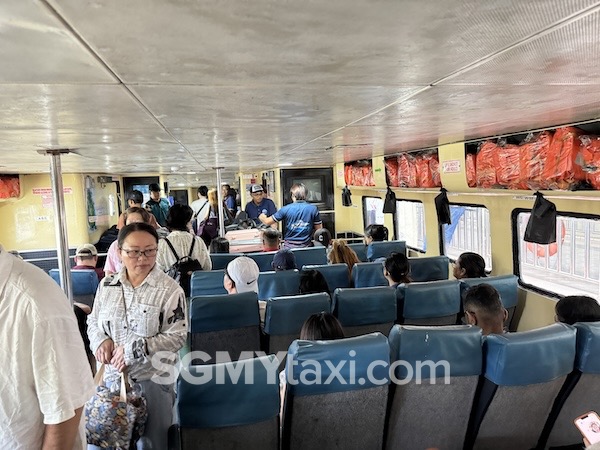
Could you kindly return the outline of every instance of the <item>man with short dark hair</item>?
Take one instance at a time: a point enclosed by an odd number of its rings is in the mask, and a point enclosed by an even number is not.
[[[260,214],[264,214],[268,216],[274,215],[277,209],[273,201],[265,196],[263,187],[259,184],[252,184],[249,190],[252,200],[246,204],[245,211],[250,219],[254,220],[256,224],[260,224],[260,220],[258,218]]]
[[[202,184],[197,190],[197,199],[193,201],[190,205],[193,211],[193,218],[197,218],[199,221],[204,220],[208,213],[209,208],[208,201],[208,187]]]
[[[155,218],[158,223],[161,227],[165,227],[169,209],[170,207],[169,201],[165,198],[161,198],[160,194],[161,188],[157,183],[151,183],[149,186],[150,195],[151,199],[146,202],[146,207],[152,214]]]
[[[138,207],[142,208],[143,200],[143,193],[138,190],[132,190],[129,194],[127,198],[127,208]],[[125,226],[125,211],[119,217],[117,225],[118,230]],[[150,215],[150,219],[149,224],[153,226],[157,229],[160,227],[153,215]]]
[[[99,281],[103,279],[105,274],[103,269],[95,267],[97,263],[98,257],[98,253],[96,247],[92,244],[83,244],[76,249],[75,258],[75,266],[71,268],[74,270],[93,270],[96,272]]]
[[[277,230],[273,228],[267,228],[262,231],[262,236],[263,252],[278,251],[280,247],[281,233]]]
[[[234,218],[237,214],[237,192],[228,184],[222,184],[221,189],[223,200],[227,208],[230,212]]]
[[[468,289],[463,303],[466,320],[468,324],[479,326],[482,330],[482,335],[495,334],[504,334],[504,323],[508,317],[508,312],[504,307],[501,301],[498,291],[492,286],[486,283],[482,283],[474,286]]]

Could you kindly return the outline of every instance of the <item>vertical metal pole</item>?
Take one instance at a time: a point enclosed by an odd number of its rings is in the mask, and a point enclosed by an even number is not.
[[[224,167],[215,167],[217,179],[217,191],[218,205],[219,227],[219,235],[224,237],[225,233],[224,216],[223,200],[223,196],[221,190],[221,184],[222,180],[221,175],[221,171]]]
[[[50,170],[53,194],[53,199],[55,216],[55,231],[58,261],[60,278],[62,287],[70,301],[73,305],[73,294],[70,267],[71,268],[68,251],[68,243],[66,223],[66,219],[60,155],[70,152],[67,150],[49,150],[45,153],[50,156]]]

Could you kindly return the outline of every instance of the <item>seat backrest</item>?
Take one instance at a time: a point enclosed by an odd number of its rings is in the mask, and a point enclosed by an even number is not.
[[[302,266],[302,270],[318,270],[324,277],[326,279],[330,294],[337,288],[345,288],[350,287],[350,278],[347,264],[343,263],[338,264],[310,265]]]
[[[588,411],[597,411],[600,403],[600,356],[600,322],[592,322],[590,323],[578,323],[574,325],[577,331],[577,344],[575,364],[575,370],[570,374],[554,404],[552,412],[547,422],[539,448],[568,446],[576,443],[580,443],[581,435],[573,423],[574,418]]]
[[[326,293],[311,294],[279,297],[271,298],[267,300],[264,330],[269,337],[269,352],[274,353],[281,351],[286,351],[293,340],[298,339],[303,324],[310,315],[322,312],[330,312],[331,308],[330,296]]]
[[[435,256],[431,257],[423,257],[409,258],[410,273],[410,277],[413,282],[424,282],[433,281],[448,280],[449,276],[449,258],[446,256]]]
[[[373,242],[369,245],[370,249],[371,250],[367,249],[367,255],[369,260],[372,261],[378,258],[386,258],[393,252],[399,253],[406,254],[406,245],[405,241],[377,241]]]
[[[249,257],[254,260],[257,264],[260,272],[267,272],[273,270],[272,263],[274,255],[278,252],[273,251],[271,252],[263,252],[249,253],[245,255]]]
[[[509,316],[507,320],[507,324],[510,329],[516,307],[518,303],[518,277],[511,274],[510,275],[506,275],[478,278],[461,279],[462,285],[461,287],[463,299],[468,288],[482,283],[486,283],[492,285],[499,293],[504,307],[508,310]]]
[[[360,242],[361,243],[352,243],[348,244],[348,248],[349,247],[357,254],[358,258],[361,262],[368,262],[367,255],[367,248],[364,243]]]
[[[190,297],[209,295],[218,295],[227,294],[223,284],[224,270],[213,270],[209,271],[196,271],[192,273],[190,284]]]
[[[298,270],[286,270],[277,272],[273,271],[269,272],[260,272],[258,280],[258,287],[259,289],[258,298],[265,301],[270,298],[283,296],[294,295],[299,293],[300,275]]]
[[[279,446],[279,385],[276,370],[278,362],[274,355],[241,361],[184,368],[177,381],[177,398],[175,406],[176,431],[170,430],[170,448],[179,448],[183,450],[215,450],[241,448],[256,448],[277,450]]]
[[[451,325],[456,323],[461,307],[460,284],[459,280],[448,280],[444,281],[437,281],[422,283],[412,283],[397,286],[398,312],[398,322],[405,324],[422,325]]]
[[[305,265],[322,265],[327,264],[327,256],[325,246],[319,246],[303,248],[295,248],[291,249],[295,257],[296,261],[297,267],[300,268]]]
[[[367,333],[380,332],[387,336],[396,318],[396,293],[394,287],[371,287],[369,288],[354,288],[338,289],[334,290],[332,309],[342,325],[346,336],[356,336]]]
[[[388,421],[386,445],[387,449],[405,448],[410,449],[440,448],[457,449],[462,448],[473,401],[482,367],[482,338],[480,329],[469,325],[429,327],[396,325],[392,328],[389,338],[392,361],[403,361],[395,368],[394,375],[399,382],[392,387],[391,404]],[[432,411],[444,420],[437,422],[433,433],[431,421],[422,419]]]
[[[383,273],[383,266],[381,262],[370,262],[366,263],[358,263],[353,266],[351,276],[353,284],[355,288],[382,286],[388,286],[389,284]]]
[[[386,337],[378,332],[369,335],[330,341],[294,341],[289,349],[286,367],[287,381],[282,434],[282,449],[324,448],[329,449],[374,449],[382,447],[389,381],[389,346]]]
[[[524,332],[487,336],[484,342],[484,378],[476,395],[470,420],[465,448],[485,449],[490,448],[501,449],[532,448],[536,445],[554,401],[568,374],[572,371],[575,357],[576,337],[574,328],[564,324],[554,324],[546,327]]]
[[[73,290],[73,300],[76,302],[83,303],[89,306],[92,306],[99,283],[98,276],[95,270],[91,269],[88,270],[84,269],[71,269],[71,278]],[[60,286],[60,275],[58,269],[50,269],[49,274]]]
[[[206,352],[211,359],[202,363],[214,363],[217,351],[228,351],[232,360],[238,360],[241,356],[245,359],[254,355],[241,355],[241,352],[251,352],[260,351],[260,323],[257,294],[253,292],[246,292],[237,294],[223,295],[210,295],[193,297],[190,302],[189,328],[190,338],[190,350]],[[196,360],[193,364],[200,364]]]
[[[209,254],[212,262],[212,270],[218,270],[225,269],[228,264],[234,259],[240,256],[245,256],[241,253],[217,253],[213,254]]]

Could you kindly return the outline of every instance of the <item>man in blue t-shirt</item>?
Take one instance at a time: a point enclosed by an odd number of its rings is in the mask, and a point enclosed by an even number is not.
[[[299,183],[292,186],[290,191],[293,203],[286,205],[270,217],[262,213],[258,216],[260,221],[269,226],[282,220],[285,220],[284,248],[290,248],[307,247],[312,246],[312,237],[314,230],[322,228],[322,222],[317,207],[311,204],[306,202],[307,190],[303,183]]]
[[[245,211],[250,219],[253,219],[257,224],[261,224],[258,218],[260,214],[264,214],[267,216],[272,216],[277,210],[277,209],[274,203],[271,199],[265,197],[263,187],[257,183],[250,186],[250,193],[252,200],[246,204]]]

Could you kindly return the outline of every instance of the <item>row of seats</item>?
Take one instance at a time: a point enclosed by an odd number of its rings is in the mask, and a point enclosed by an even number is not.
[[[580,443],[581,437],[572,422],[573,418],[598,406],[600,363],[596,356],[600,350],[600,323],[581,323],[574,326],[556,324],[532,331],[482,337],[478,328],[469,326],[422,327],[395,325],[388,339],[379,333],[332,341],[294,341],[287,351],[287,386],[279,434],[279,388],[274,371],[278,364],[273,355],[241,362],[186,369],[178,379],[177,421],[170,431],[170,449],[230,449],[237,448],[292,449],[315,448],[342,449],[426,449],[523,449]],[[195,384],[194,376],[213,375],[207,383]],[[245,375],[252,371],[253,381],[245,383]]]
[[[95,270],[92,269],[88,270],[71,269],[71,277],[73,289],[73,296],[75,302],[83,303],[91,307],[99,284],[98,276]],[[60,286],[60,274],[58,269],[50,269],[49,274]]]

